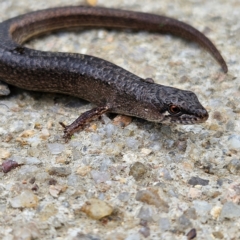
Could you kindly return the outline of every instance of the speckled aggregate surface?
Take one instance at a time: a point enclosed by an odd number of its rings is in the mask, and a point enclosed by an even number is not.
[[[84,131],[77,133],[69,143],[64,143],[62,136],[62,129],[58,122],[63,121],[69,125],[80,114],[93,106],[81,100],[61,95],[36,93],[13,89],[11,96],[0,98],[0,164],[7,160],[13,160],[19,163],[18,167],[7,173],[0,172],[0,239],[125,239],[129,240],[148,239],[191,239],[188,233],[195,228],[197,235],[196,239],[240,239],[240,176],[240,123],[239,119],[240,107],[239,93],[240,21],[240,2],[236,0],[149,1],[123,0],[109,1],[99,0],[96,5],[156,13],[170,16],[189,23],[207,35],[216,45],[228,63],[229,71],[227,75],[223,74],[219,66],[209,54],[197,45],[168,35],[150,34],[143,32],[94,30],[75,32],[61,32],[30,41],[27,46],[42,50],[76,52],[100,57],[112,62],[144,78],[150,77],[159,83],[193,91],[197,94],[202,104],[206,107],[210,114],[209,120],[202,125],[180,126],[165,126],[136,119],[124,129],[114,125],[110,118],[105,116],[102,121],[94,122]],[[82,1],[67,0],[55,1],[29,1],[0,0],[0,21],[27,12],[48,7],[86,4]],[[98,220],[97,214],[99,205],[104,214],[111,215]],[[96,201],[91,199],[98,199],[102,202],[93,209]]]

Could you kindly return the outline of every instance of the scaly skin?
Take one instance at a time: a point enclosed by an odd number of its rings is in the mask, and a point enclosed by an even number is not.
[[[228,71],[226,63],[219,52],[210,40],[200,32],[189,25],[174,19],[158,15],[113,9],[84,7],[62,7],[37,11],[10,19],[0,24],[0,78],[7,83],[25,89],[36,91],[64,93],[90,101],[102,109],[113,112],[142,118],[150,121],[168,123],[190,124],[201,123],[207,120],[208,114],[193,92],[187,91],[152,83],[137,76],[113,64],[102,59],[87,55],[68,53],[55,53],[38,51],[21,46],[28,39],[50,31],[75,27],[85,27],[92,26],[96,27],[127,28],[137,30],[145,30],[153,32],[169,33],[189,39],[198,43],[208,50],[219,63],[224,72]],[[95,109],[90,116],[102,114]],[[69,126],[65,130],[66,133]]]

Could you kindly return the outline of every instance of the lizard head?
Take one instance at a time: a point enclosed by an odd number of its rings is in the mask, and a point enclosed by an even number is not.
[[[208,118],[208,113],[206,109],[202,106],[197,97],[193,92],[187,91],[165,86],[163,91],[161,88],[157,93],[156,97],[161,104],[161,108],[160,112],[162,116],[161,123],[178,124],[196,124],[205,122]]]

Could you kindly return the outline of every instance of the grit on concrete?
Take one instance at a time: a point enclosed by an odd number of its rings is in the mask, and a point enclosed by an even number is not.
[[[14,89],[10,96],[0,98],[0,161],[13,160],[21,165],[6,173],[0,172],[0,238],[5,240],[16,239],[120,239],[134,240],[143,239],[193,239],[196,229],[197,239],[240,239],[240,182],[239,178],[240,168],[240,123],[239,119],[240,107],[239,93],[240,21],[240,0],[171,0],[159,1],[119,0],[113,1],[99,0],[96,5],[101,6],[148,12],[170,16],[189,23],[207,35],[216,45],[228,63],[229,72],[226,76],[212,57],[199,46],[176,37],[142,32],[137,33],[129,31],[86,30],[78,32],[60,32],[30,41],[26,46],[41,50],[75,52],[97,56],[112,62],[144,78],[150,77],[159,83],[193,91],[197,94],[202,104],[206,107],[210,114],[209,120],[202,125],[180,126],[165,126],[136,119],[124,129],[114,124],[108,116],[103,117],[103,122],[94,122],[84,131],[77,133],[69,143],[64,143],[62,136],[62,129],[58,122],[63,121],[68,124],[92,106],[84,101],[64,95],[36,93]],[[0,0],[0,21],[34,10],[57,6],[85,4],[78,0],[35,1]],[[99,210],[104,218],[98,216]]]

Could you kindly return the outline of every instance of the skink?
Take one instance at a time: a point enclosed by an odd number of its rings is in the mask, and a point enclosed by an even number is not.
[[[84,127],[90,120],[107,112],[111,112],[138,117],[155,122],[185,124],[195,124],[207,121],[208,113],[200,103],[197,97],[193,92],[156,84],[150,79],[143,79],[131,73],[116,65],[102,59],[92,56],[73,53],[48,52],[33,50],[21,45],[31,38],[50,31],[79,27],[102,27],[109,28],[143,30],[151,32],[168,33],[182,37],[196,42],[208,50],[221,66],[226,74],[228,70],[226,63],[217,49],[207,37],[191,26],[175,19],[163,16],[145,13],[97,7],[75,7],[62,7],[42,10],[25,14],[5,21],[0,24],[0,77],[3,82],[28,90],[61,93],[78,97],[86,100],[96,105],[95,108],[84,113],[68,127],[61,123],[64,128],[64,137],[67,141],[74,132]]]

